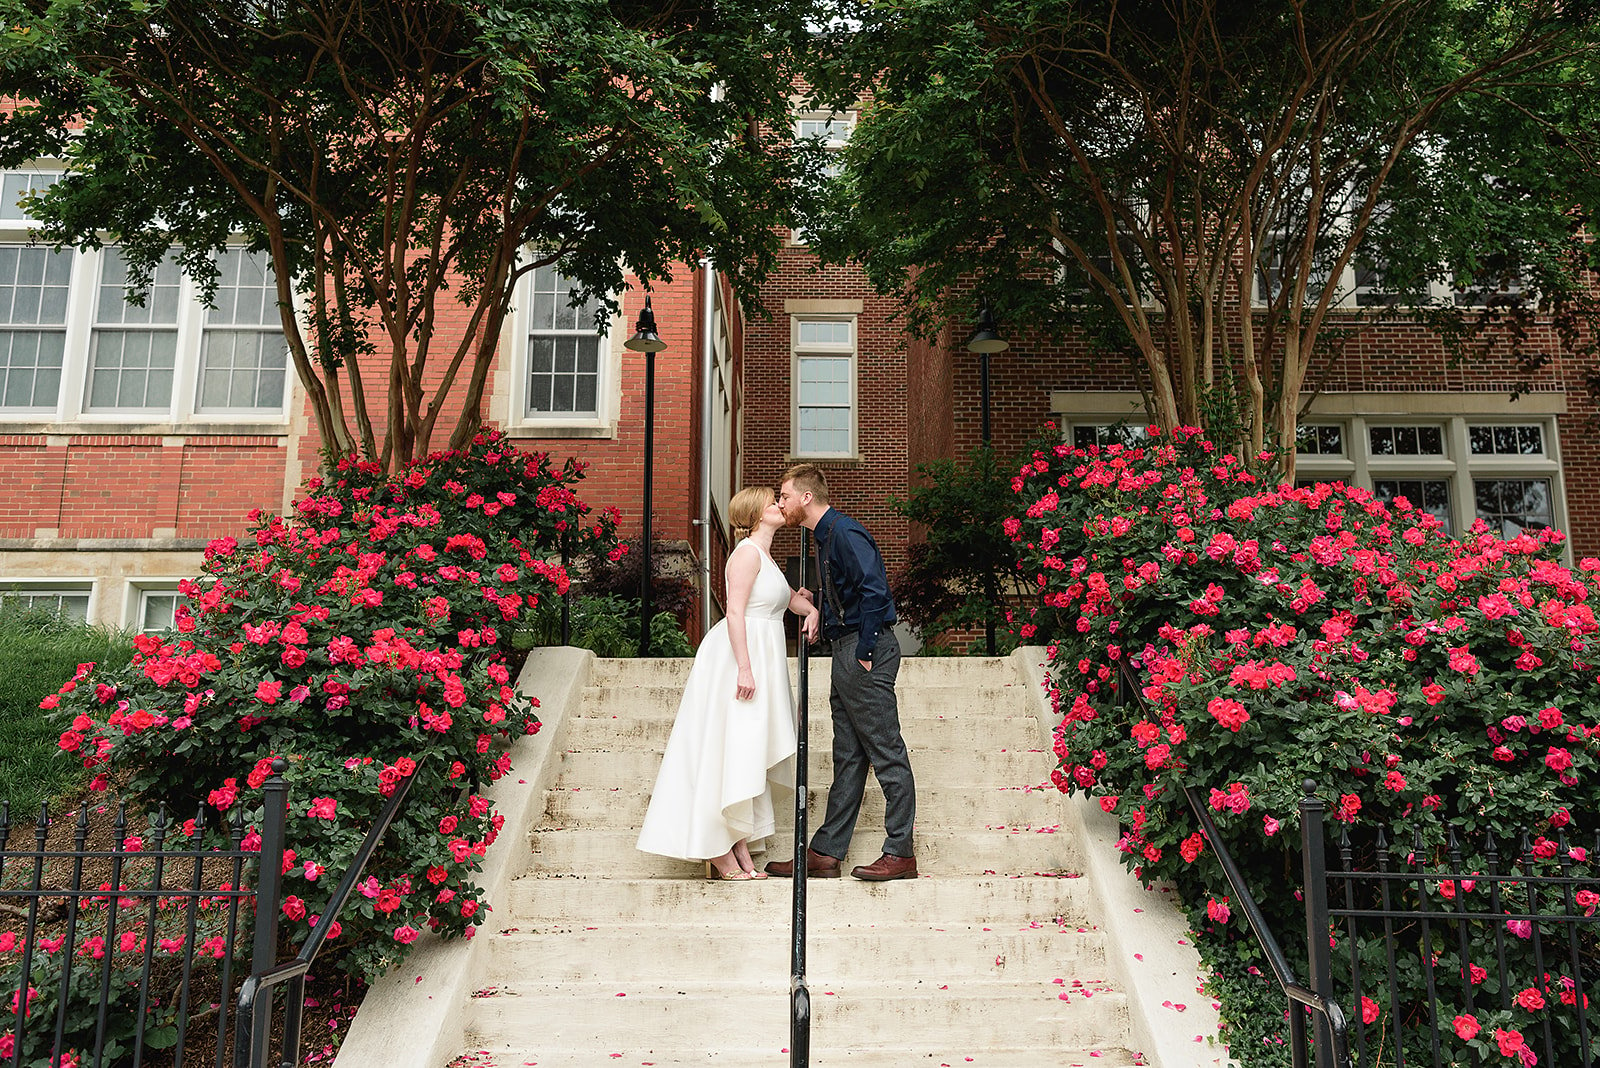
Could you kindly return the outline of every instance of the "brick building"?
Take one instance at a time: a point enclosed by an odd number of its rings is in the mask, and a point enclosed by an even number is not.
[[[123,269],[115,248],[73,254],[32,247],[16,194],[52,179],[43,171],[0,175],[0,458],[9,492],[0,497],[0,591],[121,627],[158,626],[171,616],[177,580],[197,572],[206,540],[239,532],[250,509],[284,510],[317,463],[317,437],[283,354],[265,266],[242,250],[228,253],[216,309],[203,308],[184,277],[160,273],[143,309],[122,302]],[[654,532],[664,556],[720,591],[727,497],[742,484],[771,483],[796,459],[816,461],[828,471],[836,503],[873,529],[893,570],[914,534],[887,501],[905,489],[918,462],[963,453],[980,442],[979,360],[961,347],[970,323],[954,323],[932,344],[912,339],[897,325],[893,301],[874,293],[854,268],[820,268],[798,233],[790,236],[754,307],[740,307],[715,271],[688,265],[651,295],[665,351],[655,356]],[[1452,366],[1440,344],[1417,326],[1395,318],[1362,331],[1320,381],[1299,466],[1301,478],[1337,478],[1423,503],[1459,531],[1481,516],[1512,530],[1536,522],[1568,529],[1576,556],[1600,554],[1600,456],[1581,368],[1563,357],[1552,331],[1531,340],[1551,356],[1526,393],[1510,399],[1519,371],[1500,355]],[[631,288],[606,335],[593,333],[588,309],[567,309],[560,277],[546,268],[526,278],[503,335],[485,414],[525,447],[590,461],[585,498],[622,509],[625,534],[638,534],[644,465],[644,356],[623,348],[644,295]],[[993,443],[1003,452],[1016,449],[1050,419],[1073,441],[1103,440],[1116,424],[1141,422],[1140,399],[1125,371],[1074,340],[1033,337],[1012,325],[1010,350],[990,358]],[[798,132],[841,144],[850,126],[834,116],[800,116]],[[1348,316],[1371,301],[1353,278],[1343,280]],[[798,554],[798,536],[785,532],[776,547],[780,559]],[[697,610],[692,631],[717,608]]]

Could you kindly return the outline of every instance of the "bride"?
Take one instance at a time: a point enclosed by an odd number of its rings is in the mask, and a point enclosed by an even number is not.
[[[793,788],[796,745],[795,709],[790,689],[783,615],[786,609],[800,615],[803,640],[815,640],[818,612],[809,599],[794,592],[771,554],[772,537],[786,522],[769,488],[749,487],[733,496],[728,511],[737,535],[743,534],[726,561],[727,615],[704,638],[696,654],[667,745],[637,846],[643,852],[703,862],[706,879],[742,880],[767,878],[755,870],[747,843],[770,836],[776,828],[770,784]]]

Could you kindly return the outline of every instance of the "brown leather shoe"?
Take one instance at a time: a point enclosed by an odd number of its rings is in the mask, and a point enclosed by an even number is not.
[[[838,859],[826,856],[807,848],[807,878],[838,878],[841,874],[840,863]],[[764,869],[768,875],[782,877],[793,877],[793,861],[774,861],[766,864]]]
[[[866,881],[885,881],[916,878],[918,874],[915,857],[900,857],[884,853],[877,861],[869,865],[855,867],[851,873],[854,878]]]

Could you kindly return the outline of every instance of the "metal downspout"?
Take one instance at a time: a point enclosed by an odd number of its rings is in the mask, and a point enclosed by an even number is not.
[[[711,260],[703,257],[699,262],[704,294],[702,344],[703,351],[702,398],[702,425],[700,459],[700,518],[696,521],[699,527],[702,617],[702,634],[708,633],[713,625],[713,603],[711,554],[712,488],[710,483],[712,475],[713,421],[715,417],[715,314],[717,273]]]

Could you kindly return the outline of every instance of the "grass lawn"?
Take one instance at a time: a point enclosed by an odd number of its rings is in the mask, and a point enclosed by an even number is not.
[[[63,621],[49,613],[0,610],[0,662],[7,666],[0,674],[0,801],[9,801],[14,825],[36,818],[40,803],[76,794],[89,779],[79,760],[58,751],[57,738],[67,725],[38,707],[39,701],[73,676],[79,663],[126,659],[132,654],[131,638],[124,633]]]

